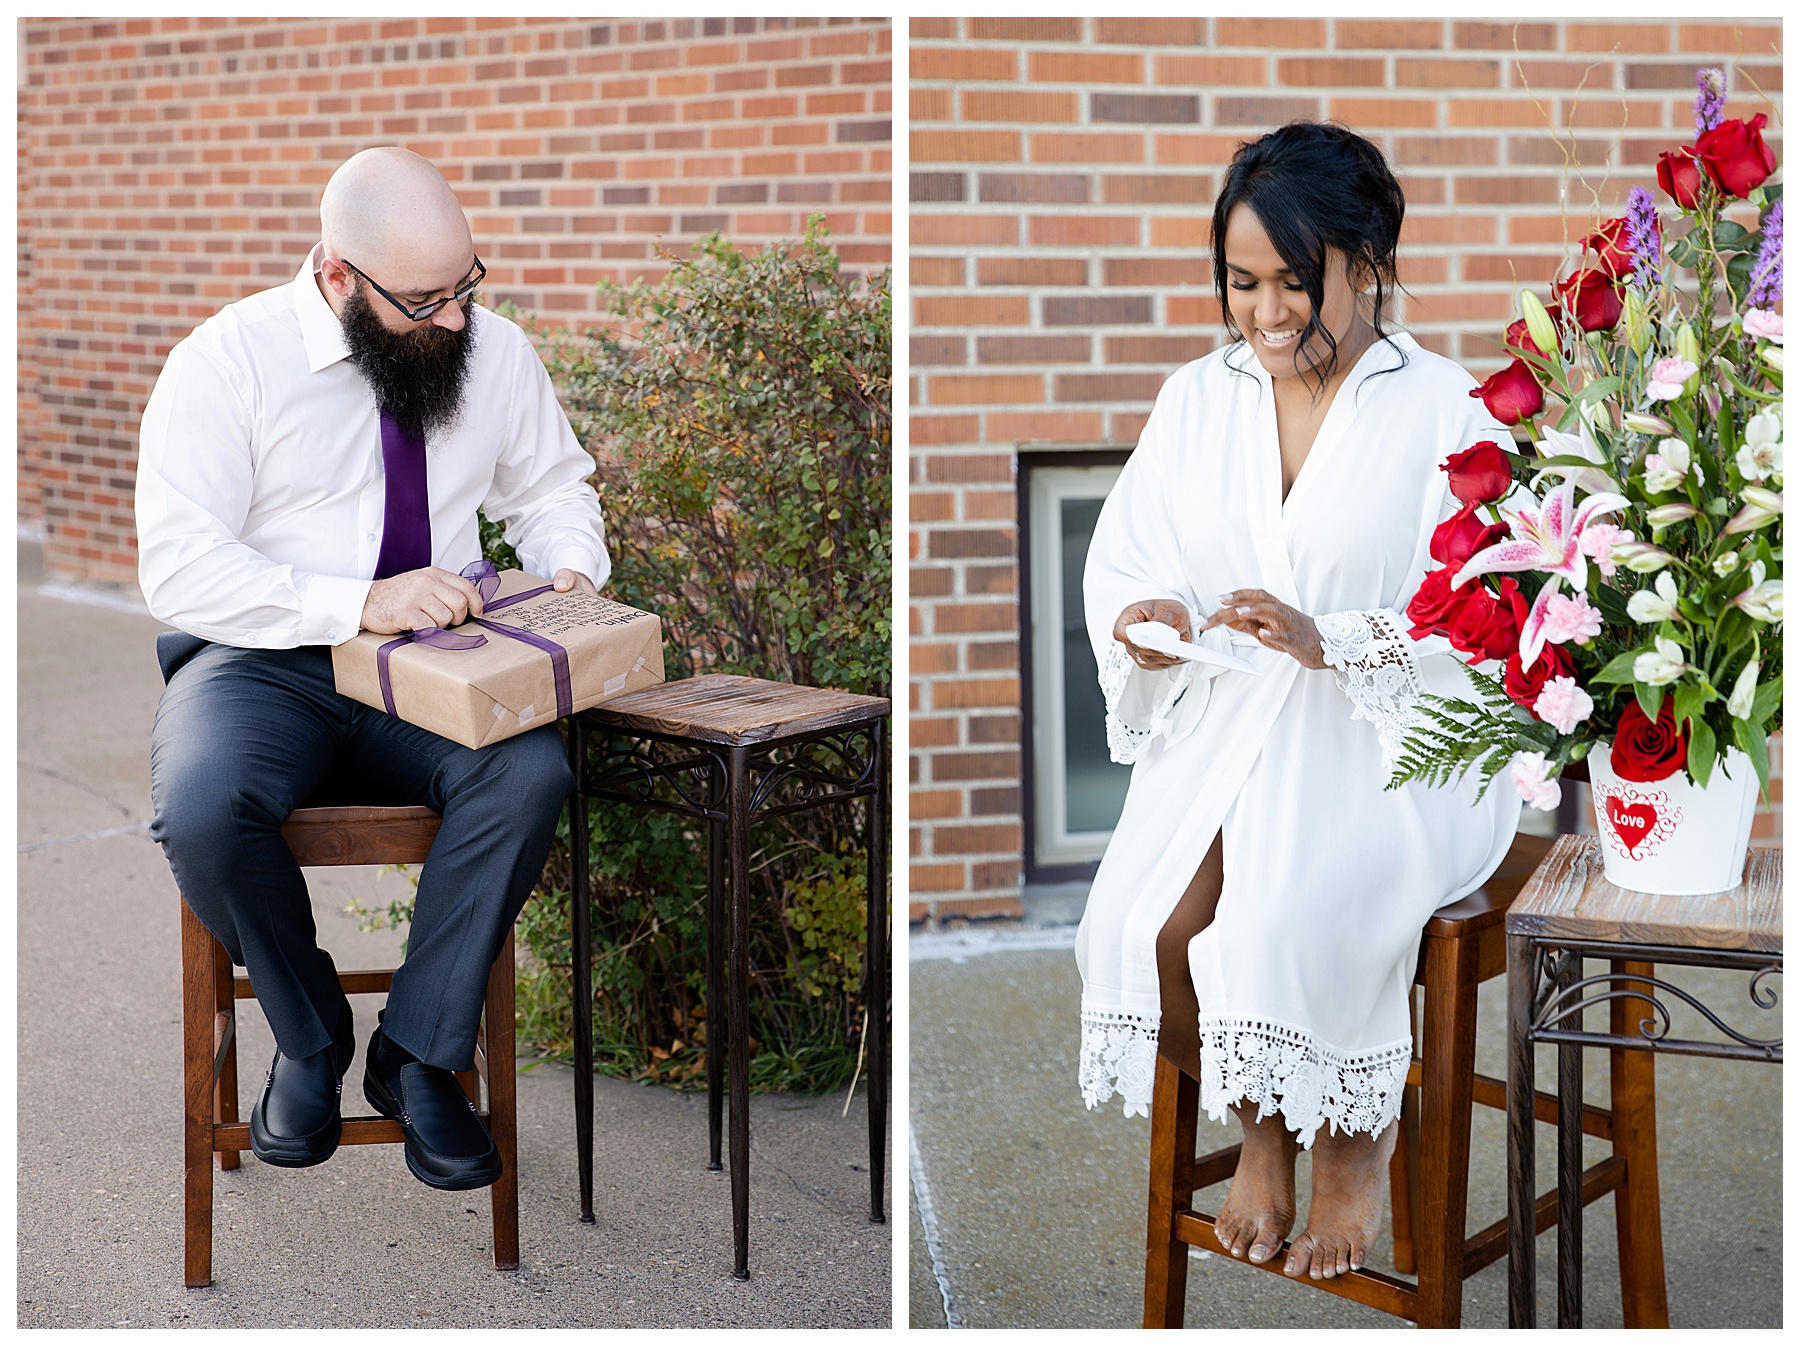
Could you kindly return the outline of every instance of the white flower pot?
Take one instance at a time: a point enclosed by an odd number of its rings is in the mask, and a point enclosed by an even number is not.
[[[1690,895],[1728,891],[1742,883],[1748,839],[1760,787],[1750,762],[1742,752],[1733,747],[1716,763],[1706,788],[1696,787],[1682,770],[1660,781],[1644,783],[1620,779],[1612,770],[1609,745],[1598,745],[1589,755],[1591,787],[1607,880],[1622,888],[1657,894]]]

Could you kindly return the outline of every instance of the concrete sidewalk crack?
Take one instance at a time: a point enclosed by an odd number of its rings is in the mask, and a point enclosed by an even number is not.
[[[928,1255],[943,1303],[947,1329],[961,1329],[964,1325],[955,1307],[947,1270],[944,1260],[938,1221],[915,1132],[909,1122],[908,1131],[910,1179],[926,1240]]]

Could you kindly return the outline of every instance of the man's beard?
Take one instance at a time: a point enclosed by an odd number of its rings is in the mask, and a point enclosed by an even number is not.
[[[410,332],[393,332],[384,326],[372,306],[361,282],[346,301],[340,320],[351,362],[372,387],[378,407],[405,431],[420,438],[453,422],[460,411],[470,355],[473,348],[472,324],[468,321],[456,332],[432,323]]]

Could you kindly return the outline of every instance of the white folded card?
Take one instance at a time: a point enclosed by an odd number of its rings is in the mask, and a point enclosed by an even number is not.
[[[1259,672],[1255,666],[1238,656],[1183,640],[1175,628],[1163,622],[1142,622],[1129,625],[1125,633],[1130,642],[1139,647],[1184,660],[1209,664],[1228,669],[1251,673]]]

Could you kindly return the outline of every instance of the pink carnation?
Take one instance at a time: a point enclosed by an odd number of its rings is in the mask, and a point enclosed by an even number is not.
[[[1697,365],[1676,357],[1666,357],[1656,362],[1652,370],[1651,381],[1646,385],[1645,394],[1653,400],[1669,400],[1681,396],[1684,383],[1697,372]]]
[[[1783,345],[1783,320],[1781,316],[1769,310],[1752,308],[1745,312],[1743,319],[1743,328],[1746,334],[1755,338],[1768,340],[1777,345]]]
[[[1545,606],[1542,628],[1546,642],[1565,643],[1572,640],[1582,643],[1600,634],[1602,622],[1599,612],[1589,604],[1585,594],[1577,593],[1571,596],[1558,595],[1550,599]]]
[[[1522,800],[1531,807],[1543,810],[1554,809],[1560,801],[1561,795],[1559,782],[1548,778],[1548,762],[1543,753],[1521,753],[1514,761],[1511,768],[1511,778]]]
[[[1560,734],[1571,733],[1576,725],[1587,719],[1594,709],[1593,699],[1570,677],[1556,677],[1547,682],[1533,706],[1536,715]]]
[[[1603,576],[1610,578],[1616,573],[1617,564],[1612,557],[1613,548],[1624,542],[1631,540],[1631,534],[1615,525],[1607,523],[1591,523],[1580,533],[1579,550],[1595,561]]]

